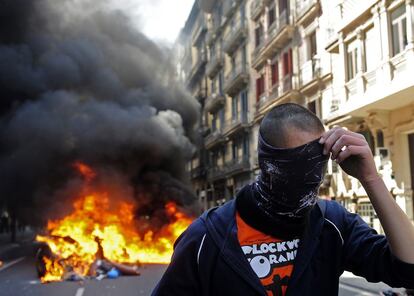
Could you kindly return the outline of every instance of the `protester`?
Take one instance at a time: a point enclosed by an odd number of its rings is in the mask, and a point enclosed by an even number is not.
[[[394,287],[414,288],[414,227],[392,197],[377,172],[369,145],[362,135],[337,127],[326,132],[322,123],[313,113],[298,105],[289,103],[275,107],[262,119],[258,139],[258,154],[260,174],[255,182],[244,187],[235,198],[220,207],[209,210],[194,222],[177,241],[171,263],[152,294],[156,296],[215,295],[337,295],[340,276],[345,269],[372,282],[382,281]],[[337,202],[318,199],[317,193],[324,176],[329,156],[340,165],[344,172],[358,179],[364,187],[383,226],[386,236],[380,235],[366,224],[358,215],[350,213]]]

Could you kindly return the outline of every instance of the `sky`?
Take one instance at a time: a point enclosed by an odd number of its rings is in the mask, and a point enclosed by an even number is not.
[[[173,43],[176,39],[188,16],[191,10],[194,0],[119,0],[115,2],[117,6],[121,5],[123,9],[127,11],[132,17],[136,26],[150,38],[155,40],[169,43]]]

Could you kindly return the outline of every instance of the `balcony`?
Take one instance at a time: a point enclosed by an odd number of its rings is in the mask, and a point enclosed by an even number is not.
[[[205,110],[208,112],[213,113],[219,109],[220,107],[224,106],[225,102],[225,97],[223,94],[219,93],[212,93],[207,99],[205,105]]]
[[[253,20],[257,19],[263,11],[265,6],[264,4],[264,0],[253,0],[250,7],[250,18]]]
[[[250,171],[251,169],[250,161],[248,157],[244,157],[240,159],[235,159],[230,162],[226,164],[226,168],[225,170],[227,175],[229,176],[239,174],[241,173]]]
[[[224,166],[213,166],[208,169],[207,175],[209,182],[214,181],[225,178],[225,174],[226,172]]]
[[[320,12],[320,5],[319,0],[307,0],[303,1],[297,1],[296,9],[297,15],[297,21],[296,21],[298,25],[306,25],[310,23],[310,22],[317,17]]]
[[[189,84],[191,85],[194,81],[199,75],[204,66],[206,65],[207,61],[207,57],[206,52],[205,50],[201,50],[197,58],[197,61],[194,63],[189,75]]]
[[[226,142],[226,140],[221,130],[215,130],[205,138],[205,145],[206,149],[210,149],[215,146]]]
[[[278,19],[274,21],[274,23],[269,27],[266,40],[264,45],[263,54],[265,58],[270,58],[276,51],[284,46],[293,36],[294,29],[293,25],[291,25],[289,20],[289,16],[286,10],[280,14]]]
[[[211,58],[207,66],[206,73],[209,77],[209,78],[213,78],[216,75],[223,65],[224,64],[224,60],[223,56],[220,52],[211,57]]]
[[[312,88],[317,85],[317,81],[320,77],[321,72],[319,60],[320,59],[314,58],[303,64],[300,70],[300,85],[302,89],[302,91],[306,91]]]
[[[240,113],[234,118],[232,118],[226,122],[226,125],[223,132],[225,136],[230,136],[246,129],[249,125],[248,114],[246,113]]]
[[[217,36],[215,32],[211,29],[212,30],[208,30],[206,37],[206,43],[207,45],[211,45],[216,39],[216,35]]]
[[[235,11],[237,7],[237,6],[241,0],[227,0],[222,2],[224,3],[223,9],[223,13],[226,18],[230,18],[231,16]]]
[[[263,38],[261,38],[260,42],[255,48],[251,55],[252,65],[253,68],[258,69],[263,63],[266,59],[264,58],[262,54],[265,42],[264,36]]]
[[[262,117],[266,111],[270,109],[269,106],[273,106],[275,101],[276,102],[280,95],[280,87],[279,83],[275,83],[271,88],[268,93],[266,92],[262,95],[256,105],[256,116],[255,114],[256,119]]]
[[[235,95],[238,91],[239,91],[248,83],[249,79],[249,68],[247,64],[245,63],[238,63],[226,76],[224,87],[225,92],[231,96]]]
[[[198,166],[196,167],[191,169],[190,173],[191,179],[197,179],[205,177],[206,173],[205,168],[202,166]]]
[[[199,17],[195,26],[195,29],[192,34],[192,45],[195,46],[200,40],[203,35],[207,30],[207,26],[204,17]]]
[[[234,27],[230,28],[230,31],[228,31],[224,38],[223,50],[228,54],[230,54],[236,50],[237,48],[241,43],[247,36],[248,32],[247,26],[247,22],[246,20],[242,18],[238,18],[235,22],[235,23]]]
[[[282,94],[284,94],[292,90],[293,88],[292,80],[293,76],[291,75],[286,75],[283,77],[282,86]]]

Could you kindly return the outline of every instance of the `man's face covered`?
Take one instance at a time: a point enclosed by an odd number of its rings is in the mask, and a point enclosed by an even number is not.
[[[296,223],[300,223],[317,202],[317,197],[318,189],[323,179],[326,166],[329,156],[323,154],[323,145],[318,143],[319,139],[313,141],[298,147],[285,149],[275,147],[266,142],[259,133],[258,152],[258,156],[261,173],[255,184],[255,188],[258,205],[264,213],[274,220]]]

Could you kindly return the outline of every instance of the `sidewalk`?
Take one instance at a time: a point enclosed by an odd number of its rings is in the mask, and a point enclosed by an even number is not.
[[[371,283],[366,280],[366,279],[355,275],[349,272],[345,271],[340,278],[340,286],[342,285],[346,287],[364,290],[365,291],[379,296],[379,292],[382,291],[391,290],[395,292],[403,292],[406,290],[404,289],[393,289],[389,286],[382,282],[378,283]]]
[[[0,233],[0,261],[8,261],[13,260],[20,257],[26,256],[30,256],[35,254],[37,248],[37,244],[34,240],[36,234],[32,231],[28,230],[23,232],[18,232],[16,236],[16,242],[11,244],[10,239],[10,233]]]

